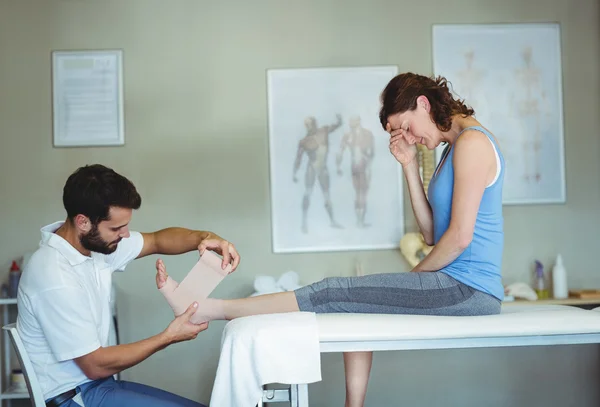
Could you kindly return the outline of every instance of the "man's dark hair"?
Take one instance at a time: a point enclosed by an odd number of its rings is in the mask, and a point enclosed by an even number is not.
[[[66,181],[63,191],[63,203],[69,219],[73,221],[76,215],[81,214],[87,216],[94,225],[109,218],[109,210],[111,206],[137,210],[141,205],[141,198],[132,182],[111,169],[99,164],[79,167]]]

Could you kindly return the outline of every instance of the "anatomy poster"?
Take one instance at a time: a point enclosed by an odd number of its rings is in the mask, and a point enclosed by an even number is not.
[[[498,140],[506,161],[503,204],[516,204],[563,203],[566,199],[564,149],[560,28],[558,24],[492,24],[488,25],[437,25],[433,27],[433,49],[434,73],[447,78],[456,94],[475,110],[475,116]]]
[[[379,121],[380,95],[386,85],[398,73],[395,66],[340,68],[282,69],[268,70],[268,90],[271,205],[274,252],[302,252],[397,248],[404,231],[401,167],[389,152],[389,134],[384,131]]]

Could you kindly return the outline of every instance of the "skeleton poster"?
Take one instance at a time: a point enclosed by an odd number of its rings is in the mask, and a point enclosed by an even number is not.
[[[560,46],[560,28],[558,24],[491,24],[487,25],[437,25],[433,27],[433,55],[435,75],[445,76],[452,85],[454,93],[475,109],[475,116],[497,139],[506,161],[503,204],[516,204],[564,203],[566,198],[564,151],[561,51]]]

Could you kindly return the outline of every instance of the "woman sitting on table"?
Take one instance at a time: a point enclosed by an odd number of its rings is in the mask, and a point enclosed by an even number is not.
[[[394,158],[402,165],[415,217],[426,243],[436,247],[409,273],[392,273],[368,275],[359,277],[331,277],[293,291],[232,300],[198,298],[198,313],[204,321],[235,318],[252,315],[290,312],[408,314],[454,316],[499,314],[504,293],[501,281],[501,265],[503,246],[502,192],[505,169],[505,162],[495,137],[474,118],[474,111],[452,95],[444,78],[431,78],[411,73],[403,73],[392,79],[384,89],[381,98],[380,122],[390,135],[389,148]],[[346,407],[363,406],[372,362],[372,352],[356,352],[344,354],[346,381]],[[417,159],[417,142],[432,150],[443,143],[447,145],[429,185],[428,194],[424,192]],[[177,302],[170,294],[177,285],[168,277],[163,261],[157,261],[157,284],[172,306]],[[224,249],[224,265],[230,261]]]

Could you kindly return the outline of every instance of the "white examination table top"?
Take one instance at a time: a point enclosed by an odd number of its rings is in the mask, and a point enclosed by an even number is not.
[[[350,314],[316,314],[320,352],[385,351],[406,350],[441,349],[553,345],[600,344],[600,307],[596,310],[586,310],[571,306],[557,305],[523,305],[512,304],[503,306],[501,314],[490,316],[453,317],[406,315]],[[304,383],[290,384],[290,389],[272,390],[265,390],[258,406],[263,406],[263,402],[289,402],[292,407],[308,407],[308,386]]]
[[[567,344],[600,343],[600,311],[586,310],[570,306],[554,305],[537,306],[533,305],[504,305],[500,315],[459,317],[404,315],[340,314],[321,314],[317,316],[321,352],[338,352],[342,351],[460,348],[500,346],[519,346],[553,344]]]

